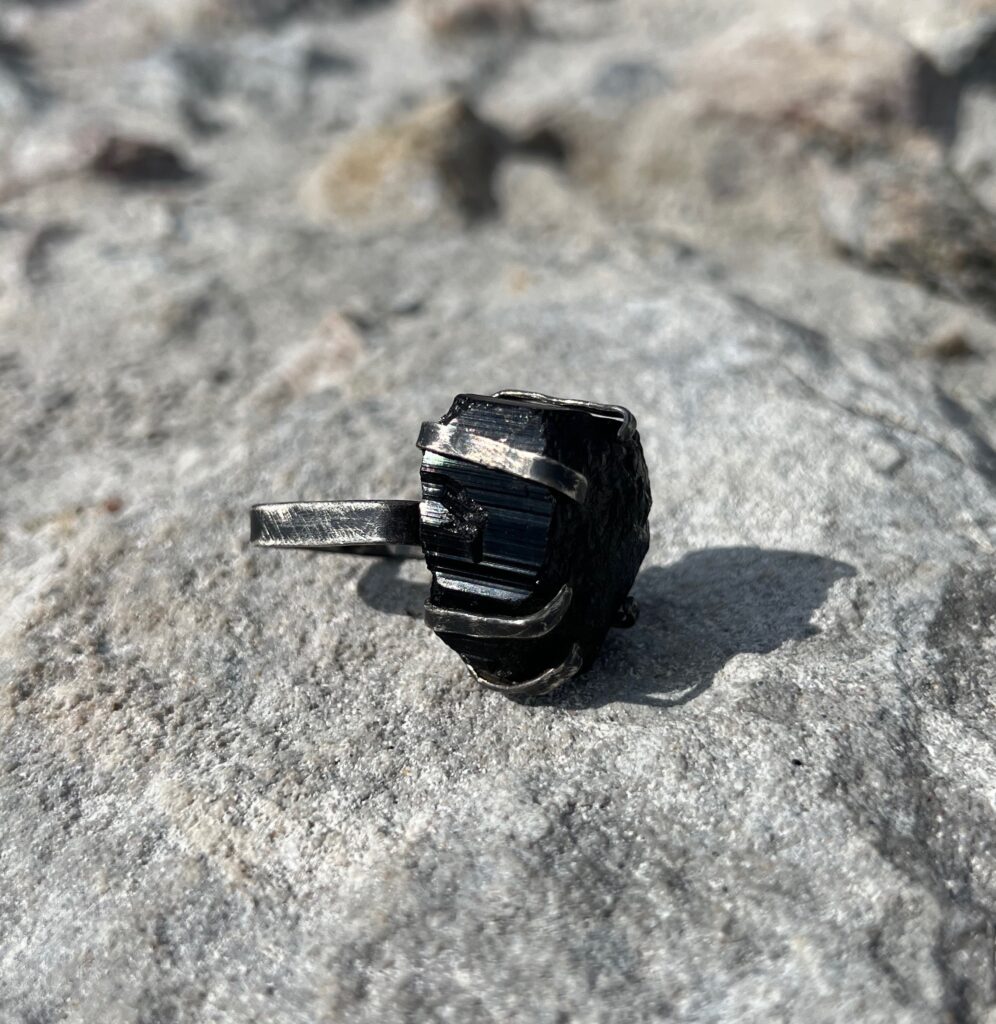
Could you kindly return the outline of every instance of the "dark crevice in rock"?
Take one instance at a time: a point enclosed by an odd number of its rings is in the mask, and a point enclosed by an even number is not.
[[[436,156],[436,166],[441,180],[452,201],[467,219],[474,221],[498,212],[498,203],[494,190],[494,179],[498,166],[508,149],[508,140],[502,130],[480,118],[468,102],[459,102],[455,119]]]
[[[0,33],[0,72],[5,72],[13,81],[27,107],[38,112],[52,97],[49,88],[40,80],[31,48],[19,39],[9,37]]]
[[[832,354],[830,341],[827,335],[799,321],[758,303],[749,297],[739,293],[733,293],[731,297],[734,303],[753,317],[775,324],[783,331],[787,331],[805,352],[813,358],[814,363],[824,369],[836,361]]]
[[[935,395],[941,412],[947,420],[967,437],[973,446],[973,464],[975,469],[991,486],[996,487],[996,450],[976,427],[974,418],[969,410],[939,387],[935,387]]]
[[[931,134],[946,146],[950,146],[956,138],[963,85],[956,77],[944,73],[925,54],[918,54],[912,78],[913,101],[912,112],[914,124]]]
[[[942,441],[907,423],[901,423],[888,414],[849,402],[837,399],[823,393],[809,381],[789,368],[784,369],[806,393],[824,403],[841,410],[853,416],[878,424],[894,435],[901,434],[916,438],[927,443],[957,462],[969,468],[978,470],[988,484],[994,485],[996,481],[989,474],[988,463],[984,461],[981,470],[975,461],[969,463],[963,455]],[[982,444],[988,447],[988,443],[980,438]]]
[[[880,855],[935,901],[940,917],[931,946],[931,955],[941,983],[944,1020],[970,1023],[979,1019],[978,1009],[996,1005],[996,981],[992,957],[992,924],[995,907],[976,882],[972,861],[991,856],[992,837],[989,828],[954,827],[952,822],[987,821],[990,815],[982,806],[968,806],[968,801],[942,800],[930,768],[930,757],[920,737],[920,711],[911,698],[897,713],[903,716],[877,734],[850,735],[842,743],[827,794],[844,805]],[[892,735],[893,741],[886,747],[877,736]],[[880,784],[887,777],[890,781],[887,789]]]
[[[98,176],[130,186],[192,183],[200,177],[173,148],[150,140],[111,135],[103,144],[92,160],[91,169]]]
[[[935,670],[943,705],[952,709],[967,707],[985,714],[990,687],[987,682],[992,670],[987,646],[996,643],[996,566],[975,570],[963,568],[953,573],[946,584],[938,609],[928,628],[927,643],[936,657]]]

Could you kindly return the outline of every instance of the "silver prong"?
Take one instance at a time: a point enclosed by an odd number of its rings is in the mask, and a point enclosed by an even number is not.
[[[636,430],[636,417],[625,407],[614,405],[603,405],[582,400],[562,399],[540,393],[511,389],[504,389],[495,393],[492,397],[533,401],[585,411],[592,415],[620,421],[618,436],[619,441],[627,441]]]
[[[580,672],[583,660],[580,646],[575,643],[567,657],[558,665],[527,681],[509,684],[479,672],[468,664],[471,672],[479,683],[486,688],[511,696],[526,696],[546,694],[557,688]]]
[[[519,477],[555,490],[580,503],[584,502],[587,492],[588,482],[585,476],[554,459],[510,446],[505,442],[482,436],[468,430],[457,423],[445,424],[427,422],[422,425],[417,445],[421,449],[441,455],[460,459]]]
[[[542,637],[554,629],[563,619],[572,601],[572,588],[566,583],[547,604],[533,613],[518,617],[495,615],[485,615],[442,608],[427,601],[425,605],[425,622],[438,633],[450,633],[483,638],[509,638],[524,639]]]

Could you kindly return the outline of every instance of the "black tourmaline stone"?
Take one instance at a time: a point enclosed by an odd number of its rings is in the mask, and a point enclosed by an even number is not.
[[[463,439],[460,458],[423,439],[421,537],[427,563],[433,575],[428,608],[502,619],[526,617],[545,607],[567,584],[571,589],[571,602],[561,620],[544,635],[521,637],[469,635],[436,626],[437,632],[487,684],[531,692],[524,684],[566,664],[589,666],[626,600],[649,543],[648,517],[651,501],[647,472],[638,433],[620,437],[621,417],[602,407],[560,404],[555,399],[493,397],[459,395],[440,422],[447,437]],[[588,483],[583,499],[533,478],[520,459],[517,472],[493,468],[503,447],[522,453],[532,453],[584,476]],[[532,693],[552,688],[544,681]],[[490,451],[489,457],[476,458],[478,450]]]

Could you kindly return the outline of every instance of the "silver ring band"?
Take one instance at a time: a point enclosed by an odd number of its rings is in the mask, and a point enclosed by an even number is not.
[[[250,540],[257,545],[267,547],[335,550],[351,553],[405,556],[421,556],[419,502],[412,500],[354,500],[277,503],[252,506],[250,517]]]

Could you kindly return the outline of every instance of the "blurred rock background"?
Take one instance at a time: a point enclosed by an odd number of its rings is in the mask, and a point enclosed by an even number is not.
[[[0,1016],[9,1021],[790,1021],[996,1021],[996,556],[996,10],[990,0],[869,0],[798,5],[771,0],[5,0],[0,20]],[[245,509],[252,500],[416,495],[418,421],[441,415],[455,391],[532,388],[629,404],[638,415],[654,486],[653,546],[637,589],[645,615],[581,684],[545,704],[519,706],[476,691],[456,659],[418,622],[425,583],[418,566],[248,551]]]

